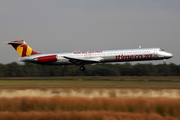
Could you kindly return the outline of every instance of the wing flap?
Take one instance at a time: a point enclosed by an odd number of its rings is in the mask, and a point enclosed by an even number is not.
[[[99,61],[103,59],[101,58],[92,58],[88,59],[80,58],[75,58],[64,56],[64,58],[71,60],[75,60],[85,62],[91,62],[98,63],[102,61]]]

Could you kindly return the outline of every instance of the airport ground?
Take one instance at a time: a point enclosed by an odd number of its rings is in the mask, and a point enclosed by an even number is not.
[[[78,86],[82,87],[87,86],[100,86],[104,87],[109,86],[115,87],[119,86],[130,87],[130,86],[143,87],[180,87],[180,77],[178,76],[133,76],[110,76],[106,77],[98,76],[66,76],[64,77],[1,77],[0,80],[0,88],[7,87],[21,87],[38,86],[36,87],[42,86],[46,87],[57,86]]]
[[[50,120],[48,119],[57,120],[72,120],[76,119],[81,120],[87,119],[88,120],[151,120],[180,120],[180,77],[173,77],[175,76],[168,77],[160,76],[156,77],[136,76],[113,77],[89,76],[85,77],[80,76],[76,77],[68,76],[66,77],[47,77],[43,78],[39,77],[0,78],[0,120],[19,119],[34,120],[32,119],[41,120]]]

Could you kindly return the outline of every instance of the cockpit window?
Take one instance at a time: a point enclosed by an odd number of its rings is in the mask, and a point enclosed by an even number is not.
[[[161,47],[159,51],[164,51],[163,47],[162,49]]]

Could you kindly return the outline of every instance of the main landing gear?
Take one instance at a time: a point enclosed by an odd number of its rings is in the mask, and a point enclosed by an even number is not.
[[[80,66],[80,68],[78,68],[82,71],[85,71],[85,67],[84,66]]]

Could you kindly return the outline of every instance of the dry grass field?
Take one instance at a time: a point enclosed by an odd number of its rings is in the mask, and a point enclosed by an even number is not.
[[[95,98],[91,99],[83,98],[64,98],[60,97],[42,98],[37,97],[33,98],[24,98],[0,98],[0,120],[86,120],[125,120],[180,120],[180,99],[160,98]]]
[[[113,97],[109,98],[93,98],[67,97],[23,97],[3,98],[3,96],[0,100],[0,120],[180,120],[180,99],[178,98],[127,98],[117,98]],[[29,77],[11,78],[0,78],[0,89],[12,91],[13,90],[41,89],[58,88],[64,89],[64,90],[73,88],[74,89],[79,89],[83,88],[92,89],[92,88],[99,89],[125,88],[129,89],[133,88],[148,89],[180,89],[180,77],[149,77],[143,76],[139,77],[135,76],[113,77],[88,76],[88,77],[83,76],[78,76],[74,77],[71,76],[67,77],[61,77],[33,78]]]

